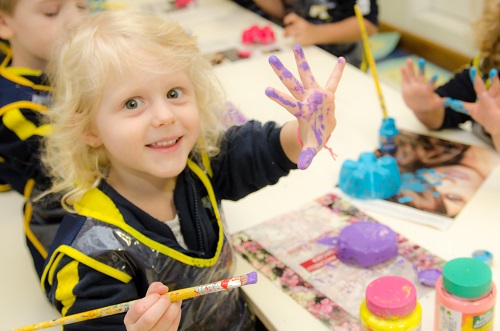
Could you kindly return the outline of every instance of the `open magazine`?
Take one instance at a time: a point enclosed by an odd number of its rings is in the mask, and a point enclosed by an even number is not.
[[[392,155],[397,161],[401,176],[401,186],[399,192],[394,196],[385,200],[362,200],[353,198],[344,194],[339,190],[339,194],[355,205],[363,209],[379,212],[442,229],[446,229],[474,195],[491,172],[500,162],[500,157],[493,149],[460,143],[401,130],[396,141],[398,147],[396,152]],[[383,154],[379,151],[375,151],[377,157]]]

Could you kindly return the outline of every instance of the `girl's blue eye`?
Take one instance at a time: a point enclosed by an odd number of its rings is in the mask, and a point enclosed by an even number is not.
[[[175,88],[168,91],[167,96],[168,99],[171,99],[180,98],[183,94],[182,90],[179,88]]]
[[[144,103],[143,101],[138,98],[134,98],[125,102],[125,108],[130,109],[136,109],[143,105]]]

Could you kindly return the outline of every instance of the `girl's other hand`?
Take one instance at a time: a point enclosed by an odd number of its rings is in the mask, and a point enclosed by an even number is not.
[[[171,331],[178,330],[181,316],[181,301],[176,302],[172,302],[168,296],[163,294],[168,293],[168,287],[159,282],[154,282],[149,287],[145,297],[137,301],[131,306],[124,319],[124,323],[128,331]]]

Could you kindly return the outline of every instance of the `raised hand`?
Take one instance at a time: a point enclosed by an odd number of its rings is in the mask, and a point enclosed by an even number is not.
[[[453,99],[447,99],[445,105],[458,112],[461,112],[469,115],[477,122],[483,126],[485,130],[493,136],[500,136],[500,81],[498,77],[498,72],[496,69],[492,69],[489,74],[490,80],[490,87],[487,89],[482,79],[478,76],[476,67],[471,67],[469,70],[471,80],[473,83],[477,98],[476,102],[471,103]]]
[[[425,60],[419,60],[419,69],[416,73],[413,62],[409,57],[406,61],[406,66],[401,67],[402,79],[402,92],[403,98],[408,107],[412,109],[416,113],[426,113],[431,112],[437,109],[443,108],[444,99],[435,93],[434,92],[437,76],[432,77],[429,81],[426,81],[425,74]]]
[[[168,292],[168,287],[159,282],[154,282],[149,287],[145,297],[137,301],[131,306],[124,319],[124,323],[128,331],[171,331],[178,330],[181,316],[181,301],[171,303],[169,296],[163,295]]]
[[[300,131],[298,136],[303,145],[298,161],[298,168],[303,169],[308,168],[316,154],[322,149],[336,125],[335,112],[335,93],[343,72],[345,65],[345,59],[341,57],[330,76],[325,87],[321,87],[316,81],[312,73],[303,51],[299,45],[294,45],[293,49],[300,78],[300,81],[288,70],[276,56],[271,56],[269,62],[275,72],[291,94],[291,96],[287,94],[270,87],[266,89],[266,95],[286,109],[297,118],[299,125]]]

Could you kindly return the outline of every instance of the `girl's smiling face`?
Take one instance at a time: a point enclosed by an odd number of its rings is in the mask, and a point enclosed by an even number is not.
[[[185,168],[188,156],[198,140],[200,129],[200,120],[195,91],[187,72],[180,70],[158,70],[159,73],[130,69],[111,79],[103,91],[103,97],[96,112],[92,127],[86,138],[86,142],[93,147],[104,147],[110,162],[109,179],[118,178],[121,182],[135,180],[157,182],[162,179],[174,178]]]

